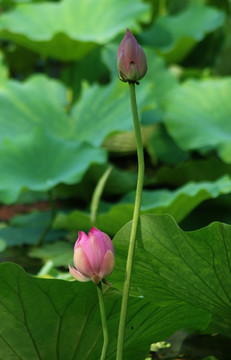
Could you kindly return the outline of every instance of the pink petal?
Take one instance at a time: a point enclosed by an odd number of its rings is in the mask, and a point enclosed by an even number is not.
[[[74,246],[74,250],[76,250],[77,247],[81,245],[79,244],[82,243],[88,240],[88,238],[86,234],[82,231],[79,231],[77,241],[76,241]]]
[[[127,66],[130,61],[134,61],[134,57],[136,56],[136,47],[138,44],[135,38],[128,28],[126,32],[126,33],[119,46],[117,59],[119,59],[120,56],[122,52],[126,49],[125,53],[128,54],[129,54],[129,58],[131,57],[133,59],[127,59],[126,57],[125,59]]]
[[[88,241],[81,244],[82,247],[88,259],[92,269],[93,273],[98,273],[101,263],[107,250],[106,246],[102,232],[95,228],[93,228],[89,231],[88,236]]]
[[[128,71],[129,64],[132,62],[136,63],[137,61],[137,50],[138,44],[135,38],[129,30],[127,30],[126,36],[127,38],[125,43],[124,44],[124,56],[126,65]]]
[[[85,276],[89,277],[93,274],[93,270],[91,265],[85,252],[82,248],[82,246],[79,246],[74,252],[74,263],[76,270]]]
[[[113,253],[114,255],[114,249],[111,238],[105,233],[103,232],[101,232],[102,236],[104,239],[105,244],[107,249],[111,250]]]
[[[125,61],[124,55],[124,51],[125,50],[121,51],[119,58],[118,56],[117,65],[117,69],[120,76],[122,76],[126,74],[127,72],[127,67]]]
[[[114,268],[115,264],[115,259],[114,254],[111,250],[107,250],[107,251],[103,260],[100,267],[100,272],[99,270],[98,276],[101,278],[103,278],[110,275],[112,272]]]
[[[97,237],[99,241],[102,245],[105,251],[105,254],[108,249],[110,249],[114,254],[114,248],[110,237],[105,233],[93,227],[92,227],[89,233],[89,235],[93,235],[96,239]]]
[[[81,282],[86,282],[91,280],[91,278],[85,276],[78,271],[76,269],[69,265],[69,269],[70,273],[74,279],[75,279]]]

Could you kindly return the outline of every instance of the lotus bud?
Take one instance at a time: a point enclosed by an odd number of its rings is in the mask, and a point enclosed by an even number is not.
[[[86,282],[92,280],[96,285],[103,279],[107,276],[111,274],[114,268],[115,262],[114,253],[114,249],[110,237],[105,233],[93,227],[92,227],[87,236],[83,231],[79,232],[77,240],[74,246],[74,256],[73,261],[75,266],[73,267],[69,265],[69,269],[72,276],[77,280],[81,282]]]
[[[142,79],[146,73],[147,69],[147,63],[146,56],[143,50],[134,37],[128,28],[125,36],[120,44],[118,52],[117,61],[117,67],[119,75],[120,80],[124,82],[133,82],[137,83],[137,81]]]

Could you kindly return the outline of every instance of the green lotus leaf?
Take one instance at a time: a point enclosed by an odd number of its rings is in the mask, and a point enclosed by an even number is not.
[[[0,358],[7,359],[40,360],[62,359],[85,360],[99,360],[101,351],[103,338],[96,287],[93,283],[82,283],[51,279],[34,278],[24,272],[22,268],[14,264],[6,263],[0,265],[0,315],[1,319],[0,326]],[[178,329],[188,326],[192,329],[202,329],[206,327],[210,318],[208,314],[184,303],[160,307],[143,299],[130,297],[127,317],[123,359],[128,360],[132,359],[137,360],[143,359],[149,352],[150,344],[154,341],[159,341],[167,337]],[[118,291],[110,289],[105,295],[105,302],[109,333],[109,345],[107,355],[107,360],[115,360],[116,350],[119,317],[121,302],[121,295]]]
[[[110,41],[123,31],[128,27],[137,30],[139,29],[138,22],[146,22],[150,19],[149,5],[138,0],[134,1],[113,0],[109,1],[105,0],[66,0],[59,2],[52,2],[20,4],[10,11],[1,15],[0,32],[0,38],[10,40],[18,44],[44,55],[51,56],[63,60],[72,60],[81,58],[91,51],[98,44],[104,44]]]
[[[91,163],[102,163],[106,161],[106,152],[102,149],[96,148],[87,143],[75,141],[60,139],[41,131],[37,131],[31,136],[25,136],[13,141],[8,139],[4,140],[0,145],[0,198],[2,202],[9,203],[16,201],[21,191],[25,188],[36,191],[47,191],[51,189],[59,183],[72,184],[79,182]]]
[[[225,176],[213,182],[190,182],[175,190],[170,191],[166,189],[154,190],[144,190],[143,192],[141,204],[141,213],[144,214],[150,213],[155,214],[169,214],[173,216],[177,222],[181,221],[194,209],[201,203],[206,200],[216,198],[223,194],[229,194],[231,190],[231,179],[227,176]],[[117,231],[129,221],[132,220],[134,206],[135,192],[130,192],[121,199],[121,201],[113,205],[107,204],[101,204],[96,222],[97,226],[103,231],[112,235],[115,235]],[[84,229],[88,229],[90,226],[90,215],[79,210],[75,210],[69,214],[65,214],[59,213],[55,222],[55,227],[62,229],[63,228],[71,230]]]
[[[182,11],[176,14],[158,16],[152,27],[147,30],[140,36],[142,40],[148,44],[153,46],[158,49],[158,52],[164,56],[169,62],[177,62],[182,61],[195,46],[200,41],[205,38],[207,34],[219,28],[224,24],[225,18],[224,12],[214,7],[208,6],[196,1],[191,1],[189,5]]]
[[[183,150],[197,150],[205,152],[214,149],[216,150],[223,161],[227,163],[231,163],[231,125],[230,120],[231,108],[231,104],[228,100],[231,89],[231,78],[228,77],[224,79],[208,79],[199,81],[193,80],[186,81],[182,86],[177,87],[167,95],[166,104],[165,124],[169,133]]]
[[[23,82],[9,80],[3,83],[0,87],[0,106],[1,110],[0,125],[0,142],[5,138],[14,140],[20,137],[32,134],[38,129],[43,130],[54,135],[64,138],[65,137],[69,137],[71,133],[71,121],[66,113],[67,99],[67,90],[63,84],[57,80],[53,80],[41,75],[35,75]]]
[[[181,300],[210,312],[226,318],[231,318],[231,297],[230,293],[231,279],[231,225],[216,222],[198,230],[187,232],[183,231],[175,222],[173,218],[167,215],[142,215],[136,245],[132,281],[132,291],[160,304],[167,304]],[[113,240],[116,256],[116,268],[110,279],[115,287],[121,288],[123,283],[127,250],[131,228],[130,222],[118,232]]]

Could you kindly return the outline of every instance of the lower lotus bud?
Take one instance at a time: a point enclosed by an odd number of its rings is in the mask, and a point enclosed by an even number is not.
[[[69,269],[71,274],[75,279],[79,281],[84,282],[92,280],[94,283],[98,284],[102,279],[111,274],[114,268],[115,263],[114,254],[114,250],[111,239],[108,235],[93,227],[92,227],[87,236],[83,231],[79,231],[79,235],[74,247],[74,267],[69,265]]]

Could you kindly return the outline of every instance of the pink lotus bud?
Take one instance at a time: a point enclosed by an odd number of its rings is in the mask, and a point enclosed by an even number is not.
[[[143,50],[134,37],[128,28],[125,36],[120,44],[118,52],[117,61],[117,67],[119,75],[120,80],[124,82],[136,82],[142,79],[146,73],[147,69],[147,62],[145,54]]]
[[[92,280],[94,283],[98,284],[102,279],[111,274],[114,268],[115,263],[114,254],[114,249],[110,237],[105,233],[93,227],[92,227],[87,236],[83,231],[79,231],[79,235],[74,247],[74,264],[75,268],[69,265],[69,269],[71,274],[75,279],[79,281],[84,282]]]

